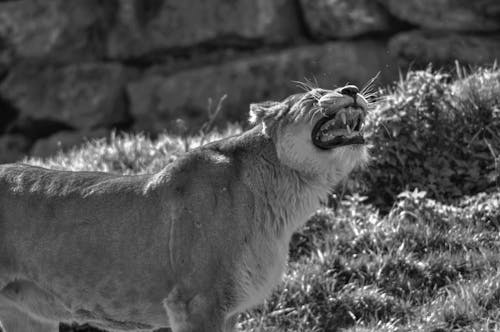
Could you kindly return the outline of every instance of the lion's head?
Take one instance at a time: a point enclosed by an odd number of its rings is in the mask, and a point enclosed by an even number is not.
[[[265,133],[273,138],[280,161],[290,167],[306,174],[325,177],[334,182],[344,177],[355,167],[367,161],[367,151],[363,134],[363,126],[369,104],[355,85],[348,85],[334,90],[328,90],[317,88],[313,88],[304,93],[293,95],[280,102],[267,102],[250,105],[250,122],[256,124],[262,122]]]

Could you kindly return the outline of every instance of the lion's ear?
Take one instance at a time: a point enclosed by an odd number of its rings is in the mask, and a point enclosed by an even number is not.
[[[258,122],[271,120],[274,119],[278,119],[285,114],[286,110],[289,109],[287,105],[281,102],[269,101],[259,103],[254,103],[250,105],[250,109],[249,122],[253,125],[258,123]]]

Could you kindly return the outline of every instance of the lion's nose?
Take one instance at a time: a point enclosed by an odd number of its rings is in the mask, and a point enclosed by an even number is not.
[[[351,96],[349,97],[355,98],[359,90],[355,85],[347,85],[339,89],[339,92],[344,95]]]

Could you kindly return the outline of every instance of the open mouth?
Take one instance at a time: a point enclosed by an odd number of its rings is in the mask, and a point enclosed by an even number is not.
[[[357,144],[364,144],[365,142],[362,131],[364,118],[364,112],[362,108],[357,106],[348,106],[350,107],[343,108],[331,116],[324,116],[317,121],[312,131],[312,140],[314,145],[322,149],[330,149],[341,146]]]

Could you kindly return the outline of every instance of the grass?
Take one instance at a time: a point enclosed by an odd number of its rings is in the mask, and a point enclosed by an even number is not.
[[[376,209],[363,203],[360,197],[348,197],[336,210],[326,209],[317,213],[307,224],[291,247],[291,260],[284,282],[263,307],[243,315],[241,325],[244,330],[267,330],[276,326],[295,331],[335,331],[345,328],[366,331],[431,331],[460,329],[475,330],[479,326],[500,326],[500,192],[487,195],[481,194],[459,202],[455,205],[444,205],[426,197],[424,192],[404,192],[389,213],[382,217]],[[286,312],[276,316],[276,312]]]
[[[369,140],[373,145],[371,152],[373,159],[369,166],[370,171],[362,174],[366,188],[366,194],[372,202],[381,208],[390,207],[396,196],[406,189],[425,188],[429,195],[444,201],[476,193],[498,185],[499,181],[500,131],[500,71],[494,67],[477,70],[470,75],[458,78],[452,74],[431,69],[409,72],[385,92],[369,116]]]
[[[177,159],[179,155],[197,147],[204,142],[210,142],[242,132],[241,126],[229,124],[224,131],[213,131],[207,134],[187,137],[170,135],[166,133],[160,134],[156,140],[152,140],[145,134],[118,134],[114,133],[108,138],[92,140],[65,153],[61,152],[52,157],[43,159],[39,158],[26,158],[23,162],[38,166],[61,170],[84,171],[98,171],[132,175],[133,174],[144,174],[156,172]]]
[[[359,193],[352,192],[338,200],[335,209],[326,207],[315,214],[300,231],[293,236],[290,248],[290,261],[283,281],[263,305],[240,316],[238,328],[242,331],[370,331],[489,331],[500,330],[500,189],[498,183],[487,190],[451,200],[439,200],[430,192],[425,191],[425,185],[411,191],[403,190],[383,213]],[[89,142],[82,147],[49,159],[28,159],[28,163],[59,169],[94,170],[130,174],[154,172],[160,169],[186,151],[208,141],[240,132],[242,128],[231,126],[222,133],[213,132],[194,137],[177,137],[164,134],[154,141],[143,135],[112,135],[109,139]],[[461,73],[453,86],[459,93],[454,101],[463,105],[475,100],[490,100],[477,109],[494,108],[492,112],[499,112],[498,94],[491,87],[500,82],[498,71],[478,71],[468,75]],[[491,179],[498,181],[498,165],[489,162],[487,172],[496,171]],[[480,93],[483,85],[486,92],[480,97],[463,98],[469,92]],[[498,145],[491,148],[494,163],[498,161]],[[392,101],[402,93],[393,91],[385,98]]]

